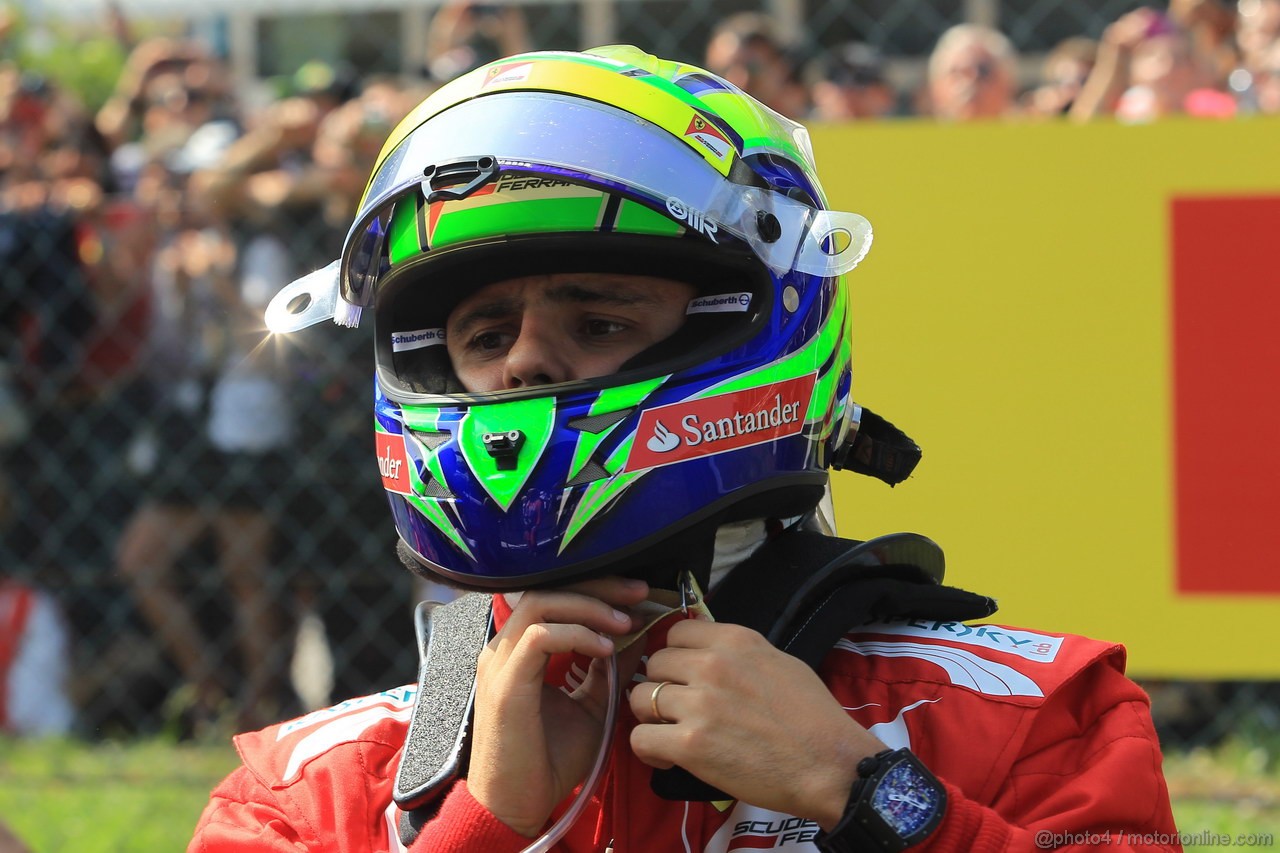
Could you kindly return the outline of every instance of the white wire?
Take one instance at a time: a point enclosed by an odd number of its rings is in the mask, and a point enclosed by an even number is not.
[[[547,853],[568,831],[578,820],[600,783],[612,745],[618,708],[620,701],[618,682],[619,678],[616,652],[608,658],[606,669],[608,689],[608,700],[600,743],[594,764],[578,794],[565,812],[555,824],[529,846],[522,853]]]

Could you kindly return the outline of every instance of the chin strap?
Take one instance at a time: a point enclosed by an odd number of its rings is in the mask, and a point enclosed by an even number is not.
[[[892,487],[905,480],[912,472],[922,457],[922,449],[900,429],[868,409],[860,407],[859,428],[835,452],[831,467],[837,470],[848,470],[880,479]]]
[[[942,585],[944,562],[941,548],[929,538],[910,533],[893,534],[862,542],[831,537],[814,531],[792,529],[770,539],[717,586],[707,602],[717,621],[743,625],[761,632],[773,645],[817,670],[838,640],[849,631],[874,622],[907,618],[922,618],[955,621],[986,618],[996,611],[996,602],[989,597]],[[679,766],[653,772],[651,782],[654,792],[667,800],[718,801],[731,798]]]

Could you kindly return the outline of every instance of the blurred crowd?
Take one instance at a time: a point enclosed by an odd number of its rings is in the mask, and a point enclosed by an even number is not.
[[[1028,67],[1011,40],[998,29],[978,24],[958,24],[943,32],[928,57],[923,82],[913,86],[896,85],[885,57],[868,43],[843,43],[807,59],[775,34],[778,28],[763,14],[736,14],[717,25],[707,46],[705,64],[786,115],[833,122],[916,116],[951,122],[1064,118],[1082,122],[1106,117],[1135,124],[1175,115],[1222,118],[1253,114],[1280,114],[1280,0],[1171,0],[1167,9],[1143,5],[1117,18],[1096,38],[1080,35],[1064,39],[1045,54],[1036,67]]]
[[[58,581],[92,572],[101,581],[87,592],[53,597],[65,616],[25,622],[79,641],[97,629],[91,665],[76,667],[71,696],[82,711],[108,692],[112,681],[156,657],[173,670],[182,713],[195,725],[233,711],[236,726],[254,726],[330,696],[301,700],[285,653],[309,594],[303,579],[318,563],[350,561],[360,546],[327,538],[377,502],[358,496],[334,509],[328,497],[379,488],[364,442],[345,438],[366,435],[369,371],[357,336],[307,339],[287,350],[264,338],[263,305],[283,284],[336,256],[372,163],[390,128],[434,87],[492,58],[544,46],[534,43],[520,7],[451,2],[435,12],[421,73],[411,77],[371,76],[336,62],[312,61],[295,70],[283,95],[262,104],[239,92],[224,59],[196,39],[130,37],[127,22],[111,21],[128,58],[109,98],[93,110],[66,88],[8,58],[0,63],[0,538],[0,582],[59,588]],[[965,23],[940,36],[920,85],[904,89],[877,48],[853,42],[805,56],[763,14],[734,14],[713,28],[703,56],[690,57],[793,118],[837,122],[917,115],[947,121],[1115,118],[1136,123],[1179,114],[1217,118],[1280,111],[1280,0],[1172,0],[1168,8],[1141,7],[1123,15],[1096,38],[1065,39],[1032,70],[1004,33]],[[102,614],[124,599],[143,642],[136,646]],[[281,542],[281,518],[316,532],[311,552]],[[225,598],[212,617],[191,594],[193,572]],[[0,681],[10,677],[22,644],[0,636]],[[330,626],[330,632],[360,634],[368,625]],[[372,552],[390,554],[388,530]],[[15,728],[0,706],[0,728]]]
[[[314,492],[376,482],[356,475],[356,456],[340,447],[307,461],[293,453],[299,417],[314,417],[339,436],[365,433],[364,393],[370,377],[350,346],[322,347],[332,369],[265,341],[262,312],[279,287],[337,254],[375,156],[391,128],[426,93],[423,83],[358,76],[346,67],[312,61],[296,71],[284,96],[253,110],[236,94],[225,62],[197,41],[157,36],[129,45],[128,59],[110,97],[94,112],[53,81],[11,63],[0,69],[0,379],[0,572],[14,582],[35,579],[47,589],[61,587],[64,610],[77,635],[126,597],[146,643],[118,646],[119,626],[102,625],[95,658],[69,684],[80,704],[91,703],[143,657],[162,657],[182,687],[168,699],[193,726],[231,714],[236,727],[256,725],[300,709],[289,672],[296,571],[281,570],[280,520],[292,512],[295,525],[316,521]],[[184,562],[208,564],[222,600],[209,615],[209,599]],[[79,600],[57,581],[90,573],[102,581]]]

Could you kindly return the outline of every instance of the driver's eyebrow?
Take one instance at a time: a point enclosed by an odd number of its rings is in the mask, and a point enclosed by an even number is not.
[[[639,287],[621,287],[617,285],[604,285],[595,287],[573,283],[553,286],[547,289],[546,295],[551,301],[590,304],[594,303],[610,305],[626,306],[639,305],[644,306],[657,304],[659,300],[652,294]]]
[[[567,283],[548,287],[541,297],[553,302],[573,304],[647,308],[661,304],[657,297],[642,288],[608,283],[593,286],[575,283]],[[526,299],[522,296],[496,296],[471,307],[454,321],[451,336],[461,336],[482,321],[506,318],[521,315],[526,305]]]
[[[525,302],[524,298],[516,297],[498,297],[478,304],[472,307],[449,325],[453,326],[448,333],[450,338],[466,334],[473,327],[481,321],[499,319],[518,315],[522,312]]]

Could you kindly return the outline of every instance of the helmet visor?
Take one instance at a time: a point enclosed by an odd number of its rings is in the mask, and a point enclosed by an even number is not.
[[[850,271],[865,255],[871,244],[871,225],[859,214],[819,210],[773,190],[735,183],[724,177],[688,143],[644,120],[610,106],[580,98],[541,92],[508,92],[498,96],[481,96],[444,111],[415,130],[388,156],[371,180],[353,227],[347,237],[341,262],[290,284],[272,301],[281,307],[267,315],[272,331],[292,331],[332,317],[343,308],[336,296],[356,307],[369,305],[388,264],[383,250],[387,220],[394,203],[412,192],[432,192],[423,169],[491,155],[500,170],[540,173],[594,186],[643,201],[711,242],[719,242],[726,233],[746,243],[760,260],[779,275],[792,270],[827,277]],[[305,306],[304,310],[285,311],[284,305]]]

